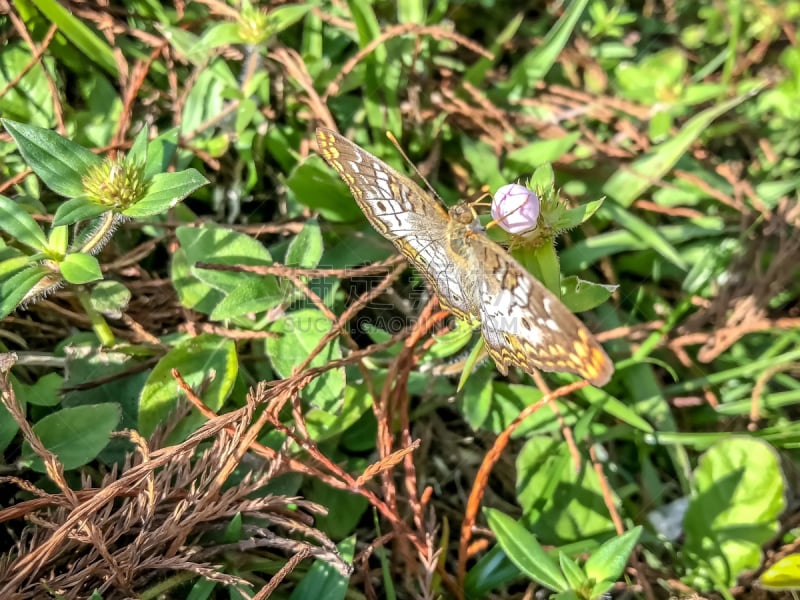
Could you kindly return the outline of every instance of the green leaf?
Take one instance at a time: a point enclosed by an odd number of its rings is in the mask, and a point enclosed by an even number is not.
[[[562,573],[567,580],[569,587],[575,590],[585,587],[587,577],[578,564],[563,552],[558,552],[559,563]]]
[[[290,600],[301,600],[315,598],[329,600],[344,600],[348,588],[349,578],[341,574],[334,566],[322,559],[317,559],[290,595]],[[339,543],[337,547],[340,557],[347,562],[352,562],[354,553],[356,538],[352,536]]]
[[[182,248],[178,248],[173,254],[170,266],[170,278],[182,305],[189,308],[205,314],[210,314],[225,297],[224,293],[195,277],[192,271],[192,266],[189,262],[186,251]]]
[[[227,45],[244,43],[240,25],[236,22],[224,22],[213,25],[204,33],[200,39],[193,35],[187,36],[185,31],[175,27],[170,29],[170,38],[172,42],[193,64],[198,65],[208,60],[210,56],[209,50]]]
[[[97,258],[89,254],[79,253],[70,253],[65,256],[63,260],[59,263],[59,268],[64,279],[69,282],[75,284],[81,284],[102,279],[102,272]]]
[[[778,518],[785,507],[784,484],[779,458],[773,448],[764,441],[738,435],[716,443],[701,457],[695,472],[695,488],[684,519],[685,543],[683,550],[684,559],[698,575],[710,569],[714,580],[732,587],[743,572],[757,568],[762,561],[762,545],[774,537],[779,527]]]
[[[55,226],[62,226],[71,225],[80,221],[91,219],[108,211],[108,207],[89,200],[86,196],[82,196],[64,201],[58,207],[55,214],[53,224]]]
[[[18,398],[31,405],[40,406],[57,406],[61,401],[61,397],[60,393],[64,380],[62,376],[56,373],[48,373],[38,378],[31,386],[14,380],[13,388]]]
[[[16,251],[12,251],[4,254],[8,254],[9,258],[0,261],[0,281],[10,276],[13,274],[26,267],[38,264],[38,258],[20,254]],[[2,245],[2,240],[0,240],[0,245]]]
[[[606,213],[610,219],[629,231],[644,242],[644,246],[654,250],[681,270],[687,269],[686,263],[675,248],[654,228],[649,225],[643,220],[630,212],[623,207],[613,202],[608,202],[603,205],[601,212]]]
[[[177,345],[161,358],[150,374],[141,393],[139,409],[139,429],[145,437],[149,437],[155,429],[176,407],[176,402],[182,395],[171,373],[172,369],[177,369],[186,382],[194,389],[198,391],[202,400],[211,410],[218,411],[232,390],[238,371],[238,362],[233,341],[210,334],[203,334],[186,340]],[[190,430],[192,424],[197,427],[202,421],[197,417],[187,423],[185,429]]]
[[[52,274],[51,270],[41,266],[32,266],[0,282],[0,318],[10,314],[32,289],[47,276]]]
[[[563,211],[558,220],[554,223],[553,227],[557,229],[566,230],[574,228],[590,219],[601,207],[604,203],[604,199],[599,199]]]
[[[267,352],[274,369],[281,377],[286,378],[292,375],[295,368],[307,358],[310,352],[330,330],[332,325],[329,319],[320,311],[313,309],[306,309],[290,313],[274,323],[270,330],[279,336],[267,339]],[[323,373],[301,391],[301,397],[315,407],[325,412],[336,413],[341,407],[345,387],[344,368],[338,368]],[[341,359],[341,351],[338,340],[332,340],[319,352],[310,363],[311,367],[323,366],[332,360]]]
[[[267,23],[266,27],[270,35],[275,35],[287,29],[299,21],[314,7],[314,3],[305,3],[289,4],[272,8],[267,15]]]
[[[489,415],[492,405],[493,393],[494,369],[484,368],[472,374],[461,388],[462,394],[462,411],[468,423],[474,430],[478,430],[482,427]]]
[[[521,524],[498,510],[486,508],[484,510],[489,526],[497,538],[497,542],[512,562],[527,576],[542,585],[556,591],[564,591],[568,589],[568,585],[558,566],[543,549],[536,538]]]
[[[19,429],[19,426],[10,413],[4,404],[0,403],[0,452],[4,451],[14,439]],[[17,398],[23,410],[25,410],[26,406],[23,398],[21,396]]]
[[[147,180],[157,174],[163,172],[168,168],[177,150],[179,131],[176,127],[165,131],[148,143],[146,152],[147,161],[145,166],[144,175]]]
[[[117,66],[112,49],[102,38],[98,36],[82,21],[71,13],[56,0],[30,0],[59,30],[80,52],[86,60],[99,66],[115,79],[119,76]]]
[[[32,217],[26,212],[24,207],[4,196],[0,195],[0,228],[7,233],[14,239],[34,250],[41,252],[46,252],[48,248],[48,243],[43,231]]]
[[[506,158],[506,169],[514,169],[522,171],[529,171],[543,164],[555,162],[570,150],[582,134],[576,131],[557,138],[541,140],[527,145],[510,152]]]
[[[626,252],[642,251],[651,249],[647,240],[641,238],[630,231],[618,230],[590,237],[562,250],[559,255],[563,272],[573,272],[586,269],[602,258]],[[724,232],[724,223],[722,219],[714,217],[695,218],[691,224],[681,225],[670,225],[653,228],[661,237],[669,242],[676,242],[685,243],[692,240],[709,238],[710,239],[719,238]]]
[[[250,313],[261,313],[277,306],[286,300],[287,294],[278,284],[274,276],[256,277],[241,273],[241,283],[223,298],[210,314],[211,318],[215,320],[229,319]]]
[[[208,183],[207,179],[195,169],[191,168],[177,173],[162,173],[154,175],[148,187],[146,195],[142,199],[123,211],[124,215],[133,218],[143,218],[163,213],[175,206],[187,196],[200,187]]]
[[[61,195],[68,197],[77,197],[83,194],[82,178],[91,167],[100,165],[103,161],[90,151],[52,131],[0,118],[3,125],[12,136],[28,166],[39,176],[48,188]]]
[[[44,446],[58,457],[66,470],[77,468],[90,462],[107,446],[112,432],[119,421],[121,412],[118,403],[105,403],[63,409],[45,416],[33,426],[33,430]],[[36,455],[26,440],[23,444],[21,460],[28,462],[34,471],[45,473],[43,460]]]
[[[48,254],[57,259],[61,259],[67,252],[69,237],[69,229],[65,226],[53,226],[48,236]]]
[[[618,170],[603,186],[603,193],[611,197],[622,207],[628,207],[650,187],[663,178],[666,174],[688,150],[691,145],[704,133],[714,120],[753,96],[759,90],[754,90],[727,101],[716,104],[692,117],[681,129],[677,135],[671,136],[669,140],[657,146],[649,153],[626,168]]]
[[[527,187],[539,194],[546,195],[554,194],[555,182],[555,174],[550,160],[539,164],[528,181]]]
[[[614,532],[614,527],[603,499],[603,491],[596,473],[589,465],[583,464],[580,471],[575,470],[567,444],[556,440],[537,437],[528,440],[517,457],[517,498],[523,512],[525,522],[530,524],[533,532],[542,543],[560,545],[591,537],[601,537]]]
[[[626,532],[607,541],[594,551],[584,565],[584,570],[588,578],[597,582],[607,582],[608,588],[601,590],[595,590],[597,595],[604,593],[621,577],[630,556],[642,532],[642,526],[638,526]]]
[[[318,265],[323,253],[323,241],[318,221],[314,218],[306,222],[302,230],[292,239],[287,250],[286,257],[286,265],[290,267],[313,268]]]
[[[347,431],[362,418],[372,405],[373,399],[368,389],[364,384],[358,385],[349,385],[345,387],[341,409],[332,411],[324,408],[309,408],[306,412],[306,425],[311,439],[319,442],[336,437]],[[314,404],[317,398],[313,398]]]
[[[577,313],[593,309],[609,299],[619,286],[615,285],[607,285],[586,281],[581,279],[576,276],[571,276],[562,279],[561,283],[562,289],[562,300],[567,307],[573,312]]]
[[[198,268],[193,265],[198,262],[232,265],[267,266],[272,264],[272,257],[265,247],[258,241],[247,235],[208,223],[198,227],[178,227],[176,234],[190,264],[192,276],[221,291],[228,293],[233,291],[247,279],[249,275],[241,272],[232,272]]]
[[[4,90],[0,98],[0,113],[17,121],[39,126],[48,126],[54,122],[54,104],[51,99],[49,70],[50,73],[55,67],[51,54],[47,53],[36,59],[32,56],[29,46],[19,37],[9,35],[0,54],[0,89]]]
[[[530,273],[558,298],[561,294],[560,273],[560,267],[558,257],[552,243],[545,243],[535,248],[525,247],[522,246],[511,251],[512,256]]]
[[[173,256],[173,266],[172,280],[183,304],[219,319],[233,318],[252,312],[256,313],[266,311],[285,301],[288,297],[274,276],[264,276],[241,272],[218,271],[194,266],[197,261],[219,264],[263,266],[272,264],[271,256],[264,246],[250,236],[208,224],[197,228],[179,227],[176,233],[183,248]]]
[[[116,281],[101,281],[91,289],[90,301],[93,308],[104,315],[114,318],[120,318],[122,313],[126,310],[131,297],[131,292],[122,284]]]
[[[457,319],[456,325],[453,329],[445,333],[433,336],[433,343],[429,348],[425,355],[434,359],[438,359],[450,357],[462,351],[473,338],[473,328],[467,323]],[[399,327],[392,327],[391,330],[394,334],[402,329]],[[404,321],[403,326],[407,325]]]
[[[137,169],[144,169],[148,161],[147,157],[148,145],[147,138],[148,134],[147,127],[142,127],[139,132],[135,137],[132,145],[125,158],[125,161],[128,165]]]
[[[327,220],[335,222],[349,222],[363,219],[363,215],[344,182],[317,156],[313,156],[297,166],[287,178],[286,185],[294,194],[298,202],[316,211]]]
[[[573,0],[567,7],[560,19],[537,46],[535,50],[528,53],[517,65],[512,71],[510,78],[514,85],[513,89],[509,91],[510,99],[515,100],[541,80],[550,70],[566,45],[589,0]]]

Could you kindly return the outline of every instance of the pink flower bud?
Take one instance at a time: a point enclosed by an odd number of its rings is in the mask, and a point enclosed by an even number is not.
[[[512,234],[520,234],[531,230],[536,227],[540,211],[540,200],[536,193],[519,184],[508,184],[499,188],[494,195],[491,208],[492,218],[505,230]]]

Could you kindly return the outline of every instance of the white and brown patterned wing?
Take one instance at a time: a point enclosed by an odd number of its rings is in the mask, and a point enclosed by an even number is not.
[[[502,373],[506,374],[509,365],[516,366],[530,374],[534,369],[575,373],[597,386],[603,386],[608,382],[614,370],[613,364],[600,345],[582,322],[573,315],[566,306],[501,248],[486,238],[475,237],[472,241],[477,252],[485,261],[485,275],[480,286],[482,299],[480,307],[481,331],[489,353]]]
[[[444,305],[463,318],[471,318],[465,295],[455,274],[456,268],[447,250],[448,215],[440,205],[413,181],[363,149],[331,130],[318,127],[316,134],[320,154],[329,165],[334,168],[349,187],[354,198],[374,228],[395,245],[429,281]]]

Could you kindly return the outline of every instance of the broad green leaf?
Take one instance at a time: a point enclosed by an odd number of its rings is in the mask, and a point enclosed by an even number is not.
[[[102,279],[102,272],[98,261],[96,257],[92,255],[83,253],[72,253],[65,256],[59,264],[60,271],[66,281],[75,284],[81,284]]]
[[[562,300],[567,307],[573,312],[577,313],[586,311],[596,307],[609,299],[619,286],[615,285],[607,285],[586,281],[581,279],[576,276],[571,276],[562,279],[561,283],[562,289]]]
[[[287,250],[286,259],[286,265],[290,267],[310,268],[314,268],[318,265],[323,253],[323,241],[318,221],[315,218],[306,222],[303,228],[292,240]]]
[[[184,171],[173,173],[162,173],[154,175],[148,187],[146,196],[122,212],[124,215],[133,218],[142,218],[164,213],[175,206],[194,191],[209,181],[195,169],[191,168]]]
[[[233,341],[210,334],[202,334],[196,337],[187,339],[176,346],[161,358],[150,374],[141,393],[139,409],[139,429],[145,437],[149,437],[155,429],[176,407],[176,403],[182,395],[171,373],[173,368],[177,370],[188,384],[197,391],[201,399],[211,410],[218,411],[232,390],[238,371],[238,361]],[[196,418],[191,421],[196,427],[203,420]]]
[[[0,195],[0,228],[17,241],[38,252],[46,252],[48,248],[48,243],[43,231],[32,217],[26,212],[25,208],[7,197]]]
[[[695,471],[694,492],[684,519],[685,543],[683,550],[684,558],[698,575],[711,568],[714,580],[732,587],[743,572],[757,568],[762,560],[762,545],[774,537],[779,527],[778,519],[785,506],[785,487],[779,459],[774,449],[764,441],[742,436],[725,439],[712,446],[701,458]]]
[[[323,531],[333,539],[341,539],[355,530],[369,505],[368,501],[362,496],[347,490],[333,488],[317,479],[313,479],[303,488],[307,489],[305,496],[308,500],[315,501],[325,506],[327,514],[315,515],[315,527]],[[351,459],[347,467],[350,472],[363,472],[368,463],[364,458],[356,460]]]
[[[46,448],[57,455],[66,470],[74,469],[90,462],[107,446],[112,432],[116,427],[120,417],[120,406],[115,403],[99,404],[68,408],[49,414],[34,424],[33,431]],[[29,463],[31,468],[38,472],[45,472],[43,460],[34,453],[28,442],[23,442],[21,460]]]
[[[51,270],[41,266],[31,266],[0,282],[0,319],[12,312],[28,293],[40,282],[47,276],[52,276]]]
[[[60,391],[65,379],[57,373],[47,373],[36,380],[33,384],[29,385],[16,381],[14,382],[13,387],[18,400],[22,400],[27,404],[39,406],[57,406],[61,401]]]
[[[366,385],[346,385],[341,408],[337,411],[330,411],[326,409],[312,407],[305,412],[307,429],[311,438],[319,442],[339,436],[353,426],[371,407],[373,400]]]
[[[535,536],[519,522],[497,510],[488,508],[484,510],[490,528],[497,538],[497,542],[512,562],[526,575],[535,581],[546,587],[556,591],[565,591],[568,587],[567,582],[556,563],[552,559],[543,549]]]
[[[19,426],[3,403],[0,403],[0,452],[6,451],[5,450],[16,436],[19,429]],[[26,406],[22,397],[18,397],[18,401],[24,411]]]
[[[194,276],[191,265],[188,260],[186,251],[182,248],[178,248],[173,254],[170,266],[170,278],[177,293],[178,298],[183,306],[196,310],[205,314],[210,314],[225,297],[225,293]]]
[[[486,420],[492,407],[494,372],[493,368],[482,368],[472,374],[462,387],[462,411],[470,426],[475,430],[479,430]]]
[[[210,317],[215,320],[229,319],[250,313],[257,313],[264,312],[279,305],[286,300],[287,296],[278,284],[276,278],[272,276],[253,277],[247,274],[241,274],[241,283],[224,297],[211,312]]]
[[[642,532],[642,526],[638,526],[605,542],[598,549],[594,551],[584,565],[584,570],[588,578],[597,582],[608,582],[608,588],[623,575],[624,569],[633,550]],[[598,595],[609,591],[605,589],[597,592]]]
[[[434,359],[438,359],[450,357],[463,350],[473,337],[473,330],[471,326],[465,322],[458,320],[454,329],[442,334],[433,335],[433,343],[429,348],[425,355]],[[402,328],[410,324],[405,319],[401,319],[398,327],[391,327],[390,333],[396,333],[402,330]]]
[[[125,311],[131,298],[131,291],[118,281],[101,281],[92,288],[90,296],[90,301],[93,308],[99,312],[113,318],[120,318],[123,311]]]
[[[274,323],[270,330],[278,336],[268,339],[266,345],[269,357],[275,371],[283,378],[291,376],[296,367],[303,363],[311,351],[330,330],[332,325],[329,319],[320,311],[313,309],[304,309],[286,315]],[[340,410],[345,390],[344,368],[337,368],[324,373],[315,379],[301,391],[301,397],[313,407],[329,413],[335,413]],[[323,347],[310,363],[311,368],[322,366],[333,360],[341,359],[341,351],[338,340],[334,339]]]
[[[267,14],[267,24],[266,28],[270,35],[275,35],[287,29],[299,21],[314,7],[315,3],[309,2],[307,3],[299,3],[283,5],[271,8]]]
[[[62,226],[71,225],[80,221],[88,220],[98,216],[108,211],[108,207],[97,203],[90,200],[84,196],[69,199],[61,203],[58,207],[55,214],[53,224],[55,226]]]
[[[142,127],[135,137],[132,145],[125,158],[125,163],[135,170],[144,169],[148,161],[147,156],[148,145],[147,138],[148,134],[147,127]]]
[[[61,195],[68,197],[77,197],[83,194],[82,178],[91,167],[100,165],[103,161],[90,151],[52,131],[0,118],[3,125],[12,136],[28,166],[39,176],[48,188]]]
[[[247,235],[207,223],[199,227],[180,227],[175,231],[190,264],[192,276],[223,292],[231,292],[253,275],[239,272],[221,271],[195,267],[195,263],[202,262],[217,264],[236,265],[267,266],[272,264],[271,255],[260,242]]]
[[[542,543],[560,545],[591,537],[603,537],[615,531],[603,499],[603,492],[596,473],[589,465],[583,465],[579,473],[575,470],[567,445],[560,441],[538,437],[529,439],[517,457],[517,485],[518,501],[523,511],[524,521],[531,524],[532,531]]]
[[[179,133],[177,128],[173,128],[165,131],[148,143],[146,153],[147,161],[145,166],[144,175],[148,179],[159,173],[166,171],[176,152],[178,144],[178,137]]]
[[[300,203],[316,211],[327,220],[337,222],[348,222],[364,218],[362,214],[346,185],[340,179],[333,170],[325,165],[320,157],[314,156],[300,164],[292,171],[287,179],[286,184]]]

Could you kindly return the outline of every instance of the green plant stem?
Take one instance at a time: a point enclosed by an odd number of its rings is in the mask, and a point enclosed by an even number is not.
[[[78,297],[92,324],[92,327],[101,343],[105,347],[110,347],[116,344],[115,337],[110,327],[102,314],[95,310],[91,303],[89,294],[84,289],[79,289],[77,292]]]

